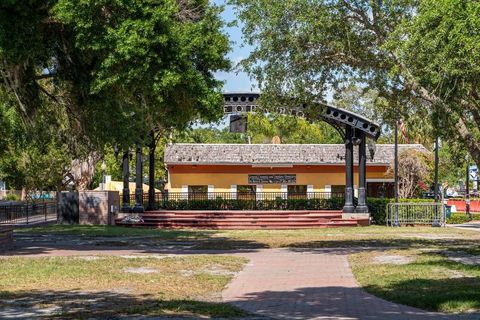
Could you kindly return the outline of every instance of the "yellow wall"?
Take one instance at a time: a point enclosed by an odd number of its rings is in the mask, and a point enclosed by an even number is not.
[[[172,192],[181,192],[182,185],[213,185],[215,192],[231,192],[231,185],[248,185],[248,174],[244,173],[171,173],[169,176],[169,181],[166,188]],[[297,185],[313,185],[314,191],[319,192],[325,191],[325,185],[345,185],[345,173],[296,173]],[[278,184],[263,184],[263,192],[280,192],[282,187]],[[386,177],[383,172],[367,172],[367,179],[382,179]],[[358,174],[354,173],[354,184],[358,186]]]

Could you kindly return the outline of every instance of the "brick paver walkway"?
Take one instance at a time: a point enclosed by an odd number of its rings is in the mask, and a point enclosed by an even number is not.
[[[310,251],[306,248],[304,252],[285,249],[272,249],[240,254],[251,260],[246,267],[230,284],[223,294],[224,300],[233,304],[238,307],[253,313],[279,319],[403,319],[480,319],[480,315],[449,315],[427,312],[414,308],[392,303],[368,294],[358,286],[350,269],[346,254],[341,252]]]

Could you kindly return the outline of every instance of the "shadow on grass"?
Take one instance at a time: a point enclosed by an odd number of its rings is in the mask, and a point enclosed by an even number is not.
[[[9,250],[2,253],[6,255],[15,255],[24,256],[49,253],[60,250],[69,250],[77,253],[94,251],[96,253],[134,250],[139,253],[147,254],[176,253],[188,253],[193,250],[200,254],[202,250],[216,250],[234,252],[250,251],[269,247],[265,244],[251,239],[234,239],[227,237],[218,237],[218,231],[212,230],[192,230],[148,229],[144,228],[135,230],[131,228],[96,226],[62,226],[51,228],[33,228],[27,232],[14,232],[14,245]]]
[[[85,319],[89,318],[116,319],[123,315],[140,315],[163,316],[190,317],[197,319],[201,317],[226,318],[246,316],[245,312],[229,304],[191,300],[162,300],[149,295],[131,295],[127,293],[100,291],[102,292],[69,291],[37,290],[25,292],[0,292],[0,318],[20,318],[25,319],[29,318],[44,317],[50,319]]]
[[[459,239],[438,239],[406,238],[379,239],[374,238],[370,239],[346,240],[321,240],[290,243],[287,247],[294,251],[304,251],[310,249],[329,249],[342,248],[346,249],[350,248],[355,249],[369,249],[376,250],[380,248],[390,248],[407,249],[414,248],[418,249],[432,247],[447,248],[454,247],[477,246],[477,240]],[[325,250],[321,250],[320,251],[325,252]]]
[[[460,277],[449,279],[421,279],[421,278],[399,281],[393,281],[387,285],[383,286],[375,285],[370,285],[363,287],[366,291],[376,296],[395,302],[416,307],[423,309],[436,311],[441,310],[457,311],[480,310],[480,279],[477,277]],[[477,317],[472,319],[480,319],[480,313]]]

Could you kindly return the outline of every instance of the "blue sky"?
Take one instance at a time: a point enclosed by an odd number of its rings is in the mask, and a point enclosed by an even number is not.
[[[241,91],[242,92],[258,91],[254,85],[255,81],[251,80],[245,72],[239,72],[233,71],[231,72],[219,72],[215,74],[216,78],[225,82],[224,87],[225,92]],[[241,26],[241,25],[238,21],[238,26],[232,27],[226,27],[224,31],[228,34],[231,44],[232,50],[228,56],[233,63],[236,64],[241,60],[245,58],[250,54],[252,47],[243,44]],[[227,23],[234,21],[236,17],[233,7],[225,4],[225,0],[212,0],[217,5],[225,5],[222,15],[223,20]]]

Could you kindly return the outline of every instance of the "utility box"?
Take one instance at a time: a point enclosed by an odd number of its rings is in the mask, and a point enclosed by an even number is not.
[[[120,201],[119,192],[115,191],[81,191],[79,194],[79,224],[114,225],[115,215],[117,212],[118,214]]]

